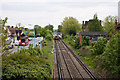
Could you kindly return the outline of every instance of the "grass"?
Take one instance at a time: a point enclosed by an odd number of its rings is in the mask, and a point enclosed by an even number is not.
[[[54,45],[54,40],[51,41],[47,40],[46,39],[47,45],[46,46],[42,48],[43,54],[43,55],[47,61],[48,60],[50,62],[50,66],[52,73],[53,73],[53,54],[49,52],[53,49]],[[52,75],[54,74],[52,74],[50,78],[52,79]]]

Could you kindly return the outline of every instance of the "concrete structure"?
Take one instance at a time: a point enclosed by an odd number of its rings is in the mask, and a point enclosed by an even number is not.
[[[118,21],[120,24],[120,0],[118,3]]]

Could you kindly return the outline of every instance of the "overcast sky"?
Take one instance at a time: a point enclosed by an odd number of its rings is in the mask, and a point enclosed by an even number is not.
[[[118,1],[120,0],[2,0],[2,2],[0,2],[0,15],[3,20],[6,17],[8,17],[8,21],[7,25],[15,26],[17,23],[21,23],[24,26],[28,26],[28,24],[32,24],[33,25],[37,24],[43,27],[49,24],[52,24],[54,26],[55,30],[61,23],[65,17],[69,17],[70,16],[75,18],[80,22],[78,23],[82,23],[83,19],[84,21],[87,20],[92,19],[94,14],[97,13],[98,17],[100,20],[104,20],[106,16],[112,15],[113,16],[117,16],[118,14]]]

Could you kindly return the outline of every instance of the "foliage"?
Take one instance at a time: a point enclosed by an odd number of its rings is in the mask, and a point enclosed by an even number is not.
[[[80,45],[84,46],[89,45],[89,38],[88,38],[85,36],[83,36],[82,39],[82,44]]]
[[[92,54],[95,55],[99,55],[103,53],[105,49],[107,41],[107,40],[103,38],[100,38],[96,41],[98,42],[94,44],[93,49],[91,49]]]
[[[45,29],[48,30],[52,31],[53,33],[53,30],[54,26],[49,24],[50,25],[45,26]]]
[[[78,36],[75,40],[74,48],[77,49],[79,49],[81,47],[79,38]]]
[[[47,34],[47,30],[44,28],[42,28],[40,32],[40,36],[43,36],[45,38]]]
[[[29,44],[29,49],[27,49],[23,48],[16,53],[20,54],[23,53],[31,55],[43,55],[43,53],[40,48],[41,47],[34,47],[33,49],[33,44]]]
[[[27,35],[30,37],[34,37],[34,32],[31,32]]]
[[[2,59],[3,60],[2,63],[2,75],[3,79],[13,79],[11,80],[16,79],[16,80],[19,79],[38,79],[42,80],[50,78],[51,72],[49,63],[47,62],[42,58],[40,58],[36,56],[30,56],[26,54],[22,53],[23,54],[13,54],[9,56],[3,56]]]
[[[49,34],[44,38],[51,41],[53,39],[52,35]]]
[[[73,36],[74,35],[69,36],[71,35],[67,35],[63,38],[66,38],[64,40],[74,48],[77,49],[79,49],[81,46],[79,42],[79,37]]]
[[[6,48],[7,44],[6,46],[7,42],[6,44],[7,34],[8,30],[6,29],[5,28],[5,23],[7,23],[8,18],[6,17],[3,21],[1,18],[0,22],[0,26],[1,24],[0,29],[0,35],[1,41],[0,42],[0,46],[2,46],[2,50],[0,51],[4,52]]]
[[[120,75],[120,33],[116,33],[118,34],[114,35],[110,41],[108,46],[106,47],[104,52],[102,56],[101,54],[102,59],[104,63],[103,66],[107,69],[111,70],[113,74],[116,73]]]
[[[43,47],[48,45],[47,44],[46,40],[45,39],[42,44]]]
[[[37,25],[34,25],[35,35],[40,35],[41,26]]]
[[[79,23],[75,18],[71,17],[67,17],[63,19],[65,20],[62,22],[62,32],[64,35],[68,35],[66,34],[71,35],[76,35],[77,32],[81,30],[80,29],[81,25]]]
[[[58,25],[58,32],[62,32],[62,25]]]
[[[103,28],[102,28],[100,20],[99,21],[96,13],[93,18],[88,24],[88,30],[93,32],[94,31],[103,31]]]
[[[104,25],[104,30],[107,31],[109,37],[110,37],[114,34],[112,33],[115,33],[115,20],[117,20],[117,17],[111,16],[107,16],[104,21],[105,22]]]

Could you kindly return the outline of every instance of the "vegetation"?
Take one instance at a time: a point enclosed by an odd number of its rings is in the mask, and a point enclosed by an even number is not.
[[[4,20],[0,20],[0,26],[1,24],[0,28],[1,36],[0,34],[2,42],[1,40],[0,42],[0,46],[2,46],[2,50],[0,51],[4,52],[7,48],[6,49],[7,45],[6,41],[7,37],[7,33],[8,33],[7,29],[3,29],[5,28],[5,23],[7,23],[7,18],[8,20],[7,16]]]
[[[100,38],[96,41],[98,42],[94,44],[93,49],[91,49],[92,55],[94,55],[94,56],[102,54],[104,51],[106,46],[107,40],[103,38]]]
[[[77,20],[75,18],[71,17],[68,17],[64,18],[64,19],[62,23],[62,33],[65,35],[76,35],[77,32],[80,31],[81,26]]]
[[[50,25],[45,26],[45,29],[48,30],[52,31],[53,33],[53,30],[54,26],[49,24]]]
[[[58,25],[58,32],[62,32],[62,25]]]
[[[117,17],[111,16],[107,16],[104,21],[105,22],[104,25],[104,29],[108,34],[109,37],[113,37],[112,36],[115,32],[115,20],[117,20]]]
[[[109,43],[109,45],[107,45],[106,49],[105,47],[105,50],[102,55],[96,57],[95,61],[99,62],[95,64],[97,64],[97,66],[101,66],[102,70],[103,69],[105,68],[106,70],[111,72],[111,74],[108,74],[106,75],[107,77],[118,78],[120,77],[120,62],[119,64],[120,60],[120,53],[119,55],[120,49],[120,33],[117,33],[117,34],[113,36]]]
[[[82,39],[82,44],[80,45],[85,46],[86,46],[90,44],[89,41],[90,39],[85,36],[83,36]]]
[[[41,26],[37,25],[34,26],[35,34],[36,35],[40,35],[40,30],[42,29]]]
[[[91,20],[88,24],[88,30],[93,32],[96,31],[103,31],[103,28],[102,28],[100,20],[98,20],[97,14],[95,14],[92,20],[92,22]]]
[[[22,53],[20,54],[13,54],[9,56],[3,56],[2,67],[2,75],[3,79],[38,79],[42,80],[49,79],[51,74],[51,70],[50,67],[49,62],[45,61],[45,60],[44,58],[40,58],[36,56],[30,56],[26,54]]]

